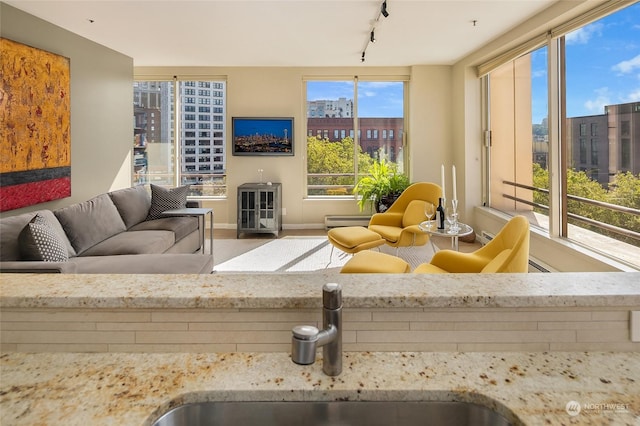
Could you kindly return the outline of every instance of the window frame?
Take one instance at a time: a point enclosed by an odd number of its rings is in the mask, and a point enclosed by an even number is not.
[[[173,124],[170,128],[170,139],[166,143],[172,143],[173,154],[172,158],[173,168],[172,184],[177,187],[181,185],[183,173],[188,172],[192,165],[185,162],[183,171],[181,161],[182,142],[211,136],[212,130],[218,131],[221,135],[223,141],[221,146],[223,152],[215,152],[215,157],[222,156],[225,166],[224,173],[216,173],[212,175],[222,177],[225,183],[221,195],[189,195],[190,199],[204,200],[209,199],[225,199],[229,196],[226,165],[228,160],[226,149],[228,133],[226,129],[227,102],[228,94],[226,76],[216,75],[176,76],[134,75],[133,82],[167,82],[173,84],[172,108]],[[198,98],[198,108],[193,97],[194,111],[182,111],[186,114],[192,114],[196,116],[207,113],[201,109],[206,108],[211,116],[211,120],[206,127],[202,129],[202,120],[197,128],[189,129],[195,131],[193,136],[182,135],[183,129],[187,130],[188,119],[180,120],[181,108],[179,86],[182,82],[185,87],[185,96],[189,93],[199,93],[204,91],[217,93],[222,96],[222,103],[212,102],[208,99],[203,99],[207,102],[202,103],[203,98]],[[219,110],[210,106],[208,105],[218,105]],[[215,165],[208,170],[216,170]],[[132,179],[135,173],[132,166]],[[209,157],[214,157],[214,153],[210,153]],[[223,118],[217,120],[218,116]],[[210,133],[204,136],[203,133]],[[215,146],[215,141],[211,142]]]
[[[311,137],[315,136],[320,139],[323,136],[318,129],[314,136],[308,128],[307,93],[307,82],[344,82],[346,81],[353,82],[354,88],[353,93],[354,99],[353,116],[351,117],[353,121],[353,129],[350,129],[347,136],[354,139],[354,154],[357,149],[359,143],[362,141],[365,134],[359,124],[361,117],[358,116],[358,83],[363,82],[395,82],[402,83],[403,104],[402,131],[398,138],[401,142],[403,173],[410,176],[410,161],[407,136],[409,120],[409,87],[410,75],[372,76],[363,75],[355,76],[324,76],[311,75],[309,76],[303,76],[303,98],[304,124],[305,128],[304,133]],[[308,165],[306,161],[307,155],[307,144],[305,143],[303,148],[305,161],[304,170],[304,188],[305,198],[313,198],[317,199],[328,198],[355,198],[353,194],[343,195],[323,195],[309,194],[309,180]],[[353,170],[355,182],[359,173],[358,166],[355,155],[354,156],[354,166]],[[390,130],[391,140],[393,135],[393,130]]]

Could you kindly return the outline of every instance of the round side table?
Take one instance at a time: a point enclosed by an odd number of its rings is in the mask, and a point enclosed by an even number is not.
[[[444,229],[438,229],[435,219],[430,221],[425,221],[419,224],[420,229],[431,237],[447,237],[451,238],[452,248],[457,251],[459,250],[459,245],[458,243],[459,237],[469,235],[474,232],[472,227],[466,224],[459,222],[457,223],[458,227],[457,231],[451,231],[448,224],[446,224]],[[438,251],[430,237],[430,241],[434,252]]]

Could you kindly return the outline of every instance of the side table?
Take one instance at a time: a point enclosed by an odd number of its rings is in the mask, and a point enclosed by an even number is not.
[[[198,221],[202,217],[202,243],[201,248],[202,254],[206,254],[205,251],[205,240],[206,220],[206,216],[209,215],[210,221],[210,253],[213,257],[213,210],[210,208],[183,208],[181,209],[174,209],[165,211],[161,214],[169,216],[193,216],[198,217]]]
[[[457,224],[459,228],[458,231],[451,231],[446,223],[444,229],[438,229],[435,221],[425,221],[419,224],[420,229],[431,237],[451,237],[452,248],[457,251],[459,250],[459,243],[458,241],[459,237],[468,235],[474,232],[472,227],[466,224],[459,222]],[[430,241],[434,252],[437,251],[430,237]]]

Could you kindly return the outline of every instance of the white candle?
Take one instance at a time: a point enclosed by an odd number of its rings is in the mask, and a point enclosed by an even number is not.
[[[453,200],[457,200],[456,177],[456,168],[454,164],[452,167],[452,173],[453,191]]]
[[[442,194],[442,198],[445,199],[446,199],[445,192],[445,171],[444,164],[442,164],[441,167],[441,178]]]

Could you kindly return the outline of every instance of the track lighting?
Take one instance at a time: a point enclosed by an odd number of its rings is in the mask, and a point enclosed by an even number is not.
[[[377,12],[375,19],[371,22],[370,36],[366,41],[362,53],[361,58],[361,62],[365,62],[365,57],[366,51],[370,43],[376,43],[375,31],[376,27],[380,22],[380,17],[384,16],[385,18],[389,16],[387,9],[387,0],[383,0],[381,5]]]
[[[385,18],[389,16],[389,14],[387,10],[387,3],[386,1],[387,0],[383,1],[381,8],[381,13]]]

